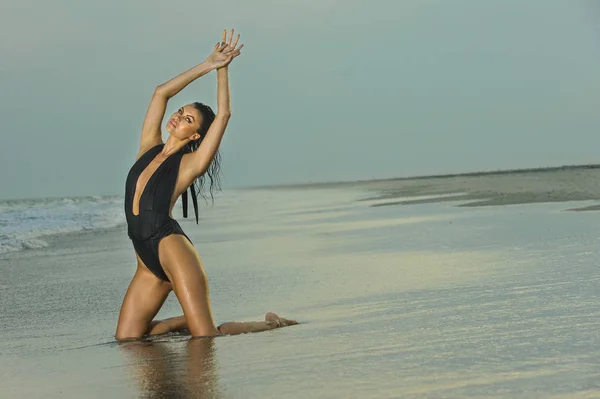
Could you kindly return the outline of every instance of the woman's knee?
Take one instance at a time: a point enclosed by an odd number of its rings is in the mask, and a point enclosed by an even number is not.
[[[138,269],[135,274],[128,288],[122,303],[115,334],[115,339],[119,341],[125,340],[138,339],[146,335],[148,328],[152,320],[158,312],[164,302],[172,289],[172,285],[161,281],[149,271],[138,265]]]
[[[116,330],[114,337],[116,341],[122,342],[141,339],[145,335],[145,331],[141,331],[138,329],[130,329],[124,328],[119,325]]]

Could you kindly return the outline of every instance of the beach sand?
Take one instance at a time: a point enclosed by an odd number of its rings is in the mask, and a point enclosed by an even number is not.
[[[348,188],[355,187],[373,192],[376,195],[365,200],[381,200],[375,206],[400,205],[453,201],[462,201],[461,206],[490,206],[575,201],[600,201],[600,165],[588,165],[524,170],[468,173],[365,181],[318,184],[300,184],[293,186],[281,186],[285,189],[298,189],[327,187]],[[600,210],[599,203],[589,206],[577,207],[572,210]]]
[[[121,301],[135,269],[135,258],[124,227],[48,238],[49,247],[0,255],[1,320],[0,325],[0,397],[46,398],[157,397],[243,398],[465,398],[599,398],[600,314],[598,307],[600,212],[568,212],[572,209],[598,209],[600,190],[597,170],[583,168],[540,172],[395,180],[224,192],[213,207],[202,207],[200,225],[189,219],[179,220],[201,254],[210,283],[213,310],[217,323],[232,320],[260,320],[268,310],[301,321],[301,325],[256,334],[193,340],[182,334],[165,335],[143,343],[119,345],[112,339]],[[171,317],[182,313],[173,293],[158,316]]]

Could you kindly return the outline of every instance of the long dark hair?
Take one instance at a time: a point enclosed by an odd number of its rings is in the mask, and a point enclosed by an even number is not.
[[[219,176],[221,161],[221,153],[217,150],[206,172],[192,182],[190,188],[194,202],[198,194],[202,196],[207,202],[208,198],[205,191],[205,182],[210,181],[208,186],[211,202],[214,203],[214,193],[221,190],[220,183],[220,176]],[[205,104],[195,101],[192,105],[202,114],[202,123],[197,132],[200,136],[199,139],[190,141],[184,148],[184,152],[189,153],[196,151],[205,137],[208,130],[215,118],[215,114],[211,107]],[[193,204],[196,212],[196,220],[198,220],[198,212],[196,203]],[[184,215],[187,216],[187,210],[184,210]]]

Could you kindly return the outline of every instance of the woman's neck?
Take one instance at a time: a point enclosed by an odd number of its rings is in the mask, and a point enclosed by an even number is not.
[[[186,145],[189,141],[190,140],[178,140],[172,136],[169,136],[161,152],[165,157],[167,157],[177,152]]]

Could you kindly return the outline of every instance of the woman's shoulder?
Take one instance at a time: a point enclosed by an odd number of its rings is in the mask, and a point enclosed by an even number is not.
[[[138,160],[145,155],[149,153],[153,150],[158,148],[164,146],[164,143],[160,142],[158,143],[153,143],[145,145],[140,147],[139,151],[136,157],[136,161]]]

